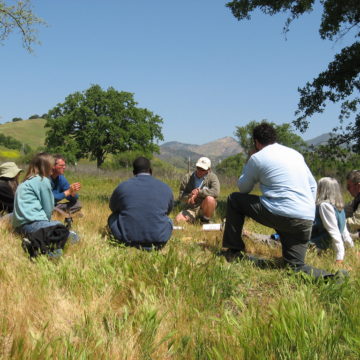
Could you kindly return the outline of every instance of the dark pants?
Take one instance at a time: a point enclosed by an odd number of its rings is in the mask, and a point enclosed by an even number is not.
[[[72,214],[77,212],[81,210],[82,206],[79,200],[78,199],[74,199],[65,203],[58,203],[54,208],[55,211],[60,210],[60,212],[64,212]]]
[[[284,262],[296,271],[302,271],[315,277],[325,277],[333,274],[323,270],[317,269],[305,264],[305,257],[309,240],[311,235],[312,225],[313,221],[292,218],[276,215],[270,212],[261,204],[259,196],[244,194],[238,192],[234,192],[228,197],[227,206],[226,220],[223,238],[223,247],[245,252],[245,245],[241,236],[245,218],[246,215],[265,226],[275,229],[280,236],[280,240],[282,245],[282,253]]]

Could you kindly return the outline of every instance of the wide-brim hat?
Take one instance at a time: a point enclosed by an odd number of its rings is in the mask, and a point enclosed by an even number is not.
[[[207,170],[210,168],[211,168],[211,162],[209,158],[205,157],[201,157],[201,159],[200,157],[196,164],[196,167],[198,167],[202,169]]]
[[[11,178],[13,178],[17,176],[23,170],[19,168],[18,167],[14,162],[6,162],[1,165],[0,166],[0,177]]]

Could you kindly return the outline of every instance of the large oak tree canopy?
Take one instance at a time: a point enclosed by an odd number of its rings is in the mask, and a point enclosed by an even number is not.
[[[337,143],[347,143],[352,145],[355,151],[360,152],[360,115],[358,111],[360,100],[359,96],[360,86],[360,44],[358,40],[360,33],[360,5],[359,0],[320,0],[323,10],[319,32],[322,39],[336,40],[348,34],[354,34],[354,41],[352,45],[343,48],[328,65],[327,69],[319,74],[313,81],[307,83],[303,88],[299,88],[300,97],[298,108],[295,113],[297,117],[294,123],[299,130],[303,131],[307,129],[309,122],[308,118],[317,113],[323,112],[328,101],[341,104],[341,112],[339,116],[341,126],[345,119],[355,120],[347,125],[345,129],[340,126],[341,133],[338,132]],[[284,32],[288,31],[292,21],[305,13],[313,10],[316,0],[234,0],[226,4],[238,20],[250,19],[252,12],[257,9],[269,15],[285,12],[289,15],[284,26]]]
[[[87,157],[96,161],[99,168],[104,161],[107,154],[117,154],[124,151],[142,151],[146,153],[159,152],[159,147],[156,142],[164,139],[161,130],[162,119],[147,109],[137,107],[131,92],[118,91],[111,87],[105,91],[98,85],[93,85],[84,92],[76,92],[66,97],[64,103],[58,105],[48,112],[46,125],[49,129],[45,142],[50,152],[59,152],[66,154],[67,158],[74,160]]]

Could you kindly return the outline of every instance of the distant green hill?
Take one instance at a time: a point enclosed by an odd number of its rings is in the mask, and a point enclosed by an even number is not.
[[[44,127],[45,123],[45,119],[38,118],[40,119],[36,119],[24,120],[15,122],[0,124],[0,133],[1,133],[7,136],[10,136],[23,143],[27,143],[29,145],[34,149],[44,145],[46,131]]]

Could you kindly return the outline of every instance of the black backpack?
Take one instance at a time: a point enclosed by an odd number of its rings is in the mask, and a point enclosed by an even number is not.
[[[42,254],[47,254],[57,249],[63,249],[65,245],[69,235],[69,230],[62,224],[57,224],[57,225],[41,228],[34,232],[29,234],[23,239],[22,244],[23,249],[28,253],[31,258],[35,257]]]

